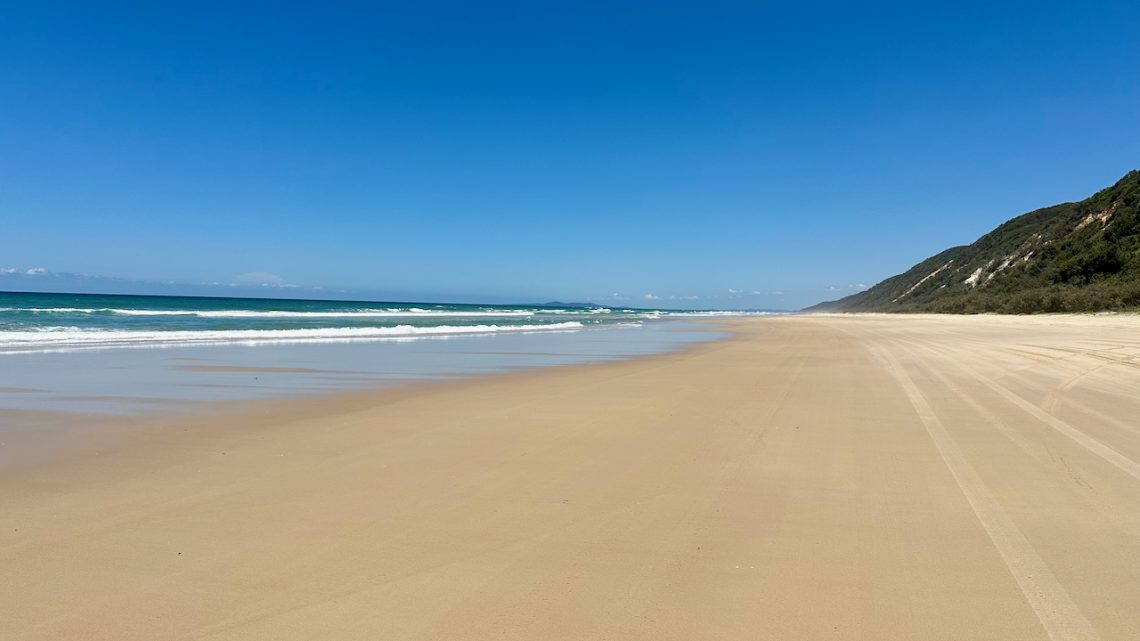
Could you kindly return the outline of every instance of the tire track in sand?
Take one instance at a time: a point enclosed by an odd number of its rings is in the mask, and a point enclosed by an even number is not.
[[[982,374],[975,369],[962,364],[948,355],[959,370],[987,386],[991,390],[1045,425],[1066,436],[1086,449],[1135,479],[1140,481],[1140,464],[1063,420],[1048,412],[991,378]],[[927,349],[938,349],[931,347]]]
[[[909,399],[940,455],[1049,637],[1053,641],[1097,641],[1101,638],[1030,542],[1022,533],[964,455],[907,372],[889,351],[881,347],[868,345],[868,349],[877,353]]]

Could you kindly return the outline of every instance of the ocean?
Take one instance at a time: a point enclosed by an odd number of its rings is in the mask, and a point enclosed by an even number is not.
[[[122,347],[294,343],[400,340],[434,336],[488,335],[512,332],[574,331],[610,327],[638,327],[649,321],[722,315],[726,312],[531,305],[488,305],[269,299],[31,293],[0,293],[0,352],[29,352]]]
[[[729,312],[539,305],[466,305],[423,303],[25,293],[0,293],[0,421],[4,426],[49,424],[64,414],[107,415],[193,411],[202,402],[319,394],[354,389],[369,389],[556,365],[571,365],[622,359],[677,350],[690,343],[717,339],[724,335],[692,320],[737,315]]]

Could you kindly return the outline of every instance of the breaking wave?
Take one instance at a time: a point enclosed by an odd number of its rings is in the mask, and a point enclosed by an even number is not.
[[[217,330],[195,331],[149,331],[84,329],[72,327],[46,327],[31,331],[0,332],[0,350],[21,350],[62,349],[153,345],[158,346],[219,344],[256,344],[294,342],[334,342],[414,338],[432,336],[486,334],[509,332],[572,331],[585,327],[579,321],[557,323],[524,325],[463,325],[367,327]]]

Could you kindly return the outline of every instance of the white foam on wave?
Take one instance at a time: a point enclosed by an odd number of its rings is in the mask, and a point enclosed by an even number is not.
[[[527,310],[490,310],[470,311],[448,310],[427,310],[418,308],[402,309],[314,312],[274,310],[158,310],[103,308],[0,308],[0,312],[26,312],[37,313],[108,314],[130,316],[190,316],[204,318],[380,318],[403,317],[415,318],[438,317],[526,317],[533,316],[535,312]]]
[[[85,329],[70,327],[47,327],[34,331],[0,332],[0,353],[25,353],[35,351],[105,347],[198,345],[215,344],[247,344],[335,342],[404,339],[433,336],[491,334],[508,332],[574,331],[585,327],[579,321],[526,325],[497,325],[437,326],[425,327],[406,325],[387,327],[357,327],[263,330],[151,331]]]
[[[347,311],[232,310],[209,310],[175,309],[170,310],[103,308],[10,308],[0,308],[0,312],[25,312],[39,314],[101,314],[127,316],[182,316],[204,318],[229,318],[270,319],[370,318],[497,317],[532,317],[536,315],[564,315],[575,316],[612,314],[613,310],[605,308],[567,309],[552,309],[462,310],[436,310],[413,307],[409,308],[366,309]],[[774,312],[723,311],[641,310],[625,309],[617,313],[649,319],[668,317],[700,317],[770,315]]]

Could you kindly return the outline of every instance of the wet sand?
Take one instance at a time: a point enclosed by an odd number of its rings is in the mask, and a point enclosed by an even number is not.
[[[207,365],[179,365],[176,369],[187,371],[210,372],[266,373],[356,373],[351,371],[341,370],[331,370],[301,367],[267,367],[245,366]]]
[[[813,316],[734,320],[736,338],[627,362],[558,368],[342,397],[263,403],[198,419],[133,425],[64,456],[0,471],[0,638],[7,639],[923,639],[1140,639],[1140,318],[1134,316],[1032,317]]]

